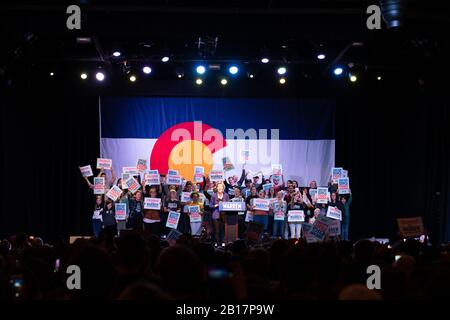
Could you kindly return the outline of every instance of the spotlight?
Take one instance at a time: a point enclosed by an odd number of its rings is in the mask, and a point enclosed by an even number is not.
[[[340,67],[336,67],[334,70],[334,74],[337,75],[337,76],[342,74],[343,73],[343,69]]]
[[[144,66],[142,70],[145,74],[150,74],[152,71],[152,69],[148,66]]]
[[[382,78],[383,77],[379,76],[377,78],[378,81],[382,80]]]
[[[163,56],[165,57],[162,57],[161,61],[164,62],[164,63],[169,61],[169,57],[167,56]]]
[[[230,67],[229,68],[229,73],[233,75],[237,74],[239,70],[237,66],[232,66]]]
[[[223,78],[223,80],[222,78],[220,82],[222,85],[226,85],[228,83],[227,79]]]
[[[184,76],[182,74],[178,74],[177,76],[178,78],[182,78]]]
[[[96,75],[96,79],[99,81],[103,81],[105,77],[104,73],[102,72],[97,72]]]
[[[203,82],[203,80],[199,78],[197,80],[196,78],[196,83],[197,85],[201,85]]]
[[[356,82],[358,80],[357,76],[353,74],[349,74],[350,81],[352,82]]]
[[[88,77],[86,73],[81,73],[80,78],[83,80],[87,79],[87,77]]]
[[[54,76],[54,73],[52,72],[50,72],[50,76]]]
[[[285,84],[286,83],[286,79],[284,78],[280,78],[279,81],[280,84]]]
[[[321,54],[323,53],[317,55],[317,59],[321,60],[325,59],[325,54]]]
[[[176,71],[177,78],[181,78],[184,77],[184,72],[183,68],[177,68]]]
[[[114,57],[120,57],[121,56],[121,52],[119,51],[114,51],[113,54]]]
[[[249,78],[254,78],[254,75],[253,74],[249,74]]]
[[[279,67],[277,71],[279,75],[284,75],[287,71],[285,67]]]
[[[265,57],[264,56],[261,60],[261,61],[263,64],[267,64],[269,62],[269,58]]]
[[[137,76],[131,75],[129,78],[129,79],[131,82],[135,82],[137,78],[135,77]]]
[[[206,68],[202,65],[200,65],[196,67],[196,72],[199,74],[204,74],[206,70]]]

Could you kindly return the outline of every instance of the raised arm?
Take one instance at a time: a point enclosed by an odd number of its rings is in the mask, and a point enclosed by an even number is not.
[[[84,177],[85,180],[87,184],[90,189],[94,189],[94,185],[89,181],[88,177]]]

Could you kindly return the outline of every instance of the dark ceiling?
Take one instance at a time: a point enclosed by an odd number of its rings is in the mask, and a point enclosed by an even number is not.
[[[431,68],[440,63],[447,63],[449,48],[448,32],[450,25],[448,10],[443,1],[407,1],[403,28],[389,31],[384,23],[381,30],[367,30],[366,25],[366,7],[378,1],[335,0],[325,1],[180,1],[72,1],[64,4],[60,1],[42,1],[38,4],[24,1],[0,5],[0,18],[2,49],[0,53],[0,74],[5,78],[17,72],[32,72],[48,65],[63,68],[103,67],[119,73],[124,70],[124,60],[132,70],[141,67],[143,63],[161,64],[160,58],[167,53],[171,58],[171,64],[160,67],[173,77],[175,68],[204,59],[224,64],[233,62],[248,66],[257,65],[262,54],[269,54],[272,63],[281,63],[293,65],[299,73],[325,73],[337,63],[344,64],[353,63],[367,70],[403,68],[413,64],[419,69]],[[82,30],[67,30],[66,25],[66,7],[70,4],[80,4],[82,11]],[[323,50],[328,56],[323,62],[316,59],[317,52]],[[90,43],[85,44],[76,42],[78,37],[90,38]],[[117,48],[124,54],[119,58],[112,57],[112,52]],[[204,44],[217,38],[216,48]]]

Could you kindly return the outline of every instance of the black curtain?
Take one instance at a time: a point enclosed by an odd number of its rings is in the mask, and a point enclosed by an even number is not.
[[[404,86],[393,84],[389,86],[379,87],[369,92],[363,88],[357,90],[358,94],[342,96],[338,98],[336,150],[336,164],[349,169],[350,185],[354,195],[351,209],[350,234],[351,238],[370,237],[396,237],[398,230],[395,218],[421,216],[432,241],[437,242],[449,240],[450,234],[449,222],[446,218],[450,217],[449,194],[450,156],[449,158],[450,116],[448,95],[441,92],[428,93],[423,87],[413,85]]]
[[[77,165],[92,164],[94,169],[99,146],[97,95],[81,94],[76,90],[59,90],[54,87],[34,83],[23,86],[20,90],[9,88],[3,92],[1,100],[1,147],[2,151],[1,160],[3,182],[0,221],[0,236],[8,236],[20,232],[44,236],[47,240],[60,236],[87,234],[91,232],[90,223],[93,200],[90,192],[80,175]]]

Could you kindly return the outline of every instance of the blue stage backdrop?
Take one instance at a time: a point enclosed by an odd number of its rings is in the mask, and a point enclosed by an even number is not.
[[[335,101],[323,99],[238,99],[216,98],[128,98],[109,97],[100,99],[99,106],[100,117],[101,157],[111,158],[116,172],[122,172],[122,168],[136,166],[138,159],[146,159],[150,169],[158,169],[160,173],[167,173],[168,169],[177,169],[186,180],[193,180],[195,166],[204,166],[205,173],[223,169],[223,159],[227,157],[234,168],[226,171],[226,175],[240,175],[243,164],[249,173],[248,178],[261,171],[266,177],[272,173],[272,164],[281,164],[285,179],[296,179],[300,185],[306,185],[312,180],[317,180],[319,185],[326,185],[330,176],[331,169],[334,165],[335,149]]]

